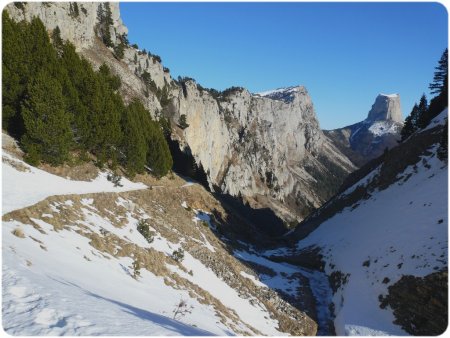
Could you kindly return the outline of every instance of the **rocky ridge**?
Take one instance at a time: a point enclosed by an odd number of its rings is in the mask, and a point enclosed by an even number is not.
[[[360,166],[379,156],[384,152],[386,148],[390,149],[398,144],[403,123],[400,100],[399,94],[379,94],[376,99],[367,117],[364,121],[345,127],[333,130],[324,131],[328,138],[332,140],[333,144],[341,150],[355,165]]]

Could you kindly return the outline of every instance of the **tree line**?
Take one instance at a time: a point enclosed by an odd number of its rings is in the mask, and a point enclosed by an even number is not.
[[[112,74],[108,66],[102,65],[96,72],[88,61],[77,54],[73,45],[61,39],[59,27],[55,28],[50,38],[41,20],[35,17],[31,22],[13,22],[7,12],[3,10],[3,48],[2,52],[3,128],[18,140],[28,162],[35,165],[44,162],[56,165],[77,160],[87,160],[90,154],[94,155],[99,166],[107,165],[113,169],[122,164],[130,176],[143,172],[147,166],[157,176],[164,176],[172,168],[172,158],[159,122],[152,119],[150,114],[137,99],[126,105],[118,92],[121,85],[120,79]]]
[[[432,95],[436,95],[431,100],[429,104],[424,93],[420,99],[419,104],[415,104],[409,116],[407,116],[401,133],[401,140],[403,141],[418,130],[426,127],[431,121],[435,117],[447,107],[448,103],[448,51],[446,48],[438,62],[438,66],[435,69],[433,80],[429,87]]]

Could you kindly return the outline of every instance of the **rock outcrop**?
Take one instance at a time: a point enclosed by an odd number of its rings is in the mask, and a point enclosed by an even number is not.
[[[50,32],[58,26],[61,31],[61,35],[62,39],[71,41],[79,51],[92,46],[97,42],[97,37],[95,29],[99,22],[98,17],[98,9],[104,3],[94,2],[77,3],[77,10],[74,9],[74,3],[68,2],[30,2],[22,3],[10,3],[6,8],[11,17],[17,21],[25,20],[30,21],[34,17],[39,17]],[[109,3],[113,23],[110,27],[111,39],[115,45],[119,35],[128,34],[128,29],[124,25],[120,17],[119,5],[118,1]]]
[[[338,151],[324,135],[320,129],[311,100],[305,88],[300,86],[278,91],[285,99],[280,99],[258,94],[253,95],[243,88],[237,88],[215,98],[206,90],[199,89],[194,81],[187,81],[173,96],[170,115],[175,122],[182,114],[186,115],[189,127],[183,130],[178,129],[175,134],[181,145],[188,150],[203,167],[208,176],[211,188],[235,196],[241,196],[254,207],[270,207],[286,220],[300,219],[307,215],[311,209],[318,207],[335,192],[334,185],[342,180],[354,168],[350,161]]]
[[[400,138],[400,133],[403,125],[403,121],[400,102],[400,96],[397,94],[379,94],[376,99],[367,117],[364,121],[342,128],[333,130],[325,131],[325,133],[340,150],[358,166],[362,166],[370,160],[379,156],[388,148],[389,149],[397,145]]]
[[[123,58],[119,60],[114,54],[114,48],[105,46],[97,36],[98,25],[97,12],[100,3],[78,3],[80,11],[77,17],[72,16],[70,3],[24,3],[18,7],[14,3],[5,7],[15,20],[30,19],[36,15],[42,20],[50,32],[58,25],[62,37],[74,43],[80,53],[96,67],[106,63],[122,82],[121,91],[126,102],[138,97],[155,118],[165,115],[173,126],[172,139],[177,140],[183,150],[192,155],[198,165],[202,166],[207,175],[210,188],[223,193],[242,198],[254,208],[270,208],[289,223],[300,220],[334,194],[343,180],[356,167],[332,143],[320,129],[311,100],[305,88],[299,86],[258,94],[252,94],[246,90],[237,88],[220,93],[204,89],[192,80],[178,82],[172,79],[168,70],[162,66],[159,58],[131,46],[125,46]],[[110,3],[113,24],[109,27],[114,46],[119,43],[118,36],[128,31],[121,21],[118,4]],[[177,124],[181,115],[186,115],[189,127],[185,129],[178,128]],[[148,73],[153,86],[144,80],[144,73]]]

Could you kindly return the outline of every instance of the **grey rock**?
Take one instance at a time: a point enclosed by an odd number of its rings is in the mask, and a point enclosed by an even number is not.
[[[337,148],[353,161],[355,165],[360,166],[381,155],[386,149],[390,149],[398,144],[403,123],[400,101],[400,96],[397,94],[379,94],[376,99],[367,117],[364,121],[342,128],[337,129],[324,132]]]

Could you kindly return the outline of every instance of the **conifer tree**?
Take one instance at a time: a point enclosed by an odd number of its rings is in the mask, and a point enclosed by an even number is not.
[[[428,115],[428,103],[425,94],[423,94],[420,100],[418,107],[417,122],[416,120],[417,129],[421,129],[427,126],[428,122],[430,121]]]
[[[415,104],[410,114],[405,120],[401,133],[401,141],[403,141],[409,137],[411,135],[418,129],[417,124],[417,122],[419,118],[419,112],[420,114],[419,105]]]
[[[23,104],[22,111],[25,128],[25,133],[21,140],[26,151],[31,151],[35,157],[32,161],[41,159],[54,165],[63,163],[68,157],[68,152],[70,148],[72,137],[70,126],[70,117],[65,111],[64,98],[62,94],[62,88],[58,81],[53,78],[48,72],[42,70],[36,76],[32,82],[28,85],[26,98]]]
[[[437,67],[435,67],[436,70],[434,74],[433,82],[428,86],[432,94],[437,94],[439,95],[444,92],[448,90],[448,49],[446,48],[442,55]]]
[[[61,37],[61,32],[59,26],[56,26],[52,33],[52,38],[53,46],[58,50],[60,50],[61,49],[63,45],[63,41]]]
[[[126,158],[125,165],[130,176],[133,176],[137,173],[143,172],[146,164],[146,158],[148,149],[146,136],[140,124],[146,122],[140,120],[140,103],[135,100],[131,102],[122,116],[122,122],[123,132],[126,137],[124,137],[123,147]]]

